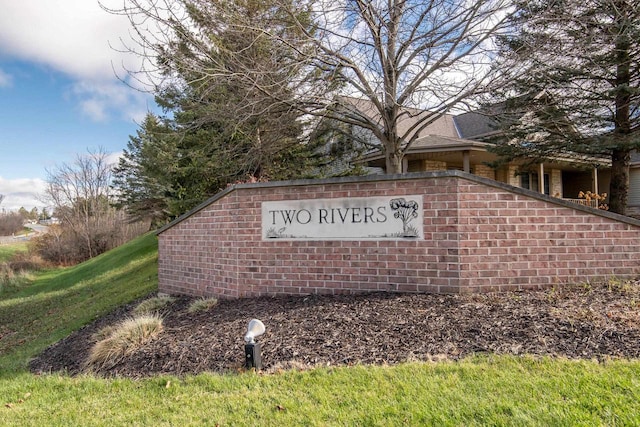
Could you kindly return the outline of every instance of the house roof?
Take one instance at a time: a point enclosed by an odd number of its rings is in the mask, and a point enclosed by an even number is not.
[[[482,114],[478,112],[467,112],[456,116],[453,118],[457,127],[458,131],[460,137],[466,139],[481,139],[498,134],[498,125],[497,121],[487,114]]]
[[[489,143],[467,139],[430,134],[422,137],[416,140],[409,149],[408,152],[415,151],[420,151],[431,150],[435,151],[446,150],[454,151],[463,150],[486,150],[491,144]]]
[[[491,136],[498,133],[498,124],[490,112],[484,113],[477,111],[468,112],[456,115],[448,113],[443,114],[432,111],[409,107],[402,107],[397,125],[399,134],[403,136],[405,140],[409,140],[416,133],[410,129],[421,121],[433,116],[435,119],[418,132],[418,139],[427,136],[438,136],[471,140],[476,140]],[[362,115],[375,122],[381,121],[379,113],[370,100],[349,97],[342,105],[351,105],[353,114]]]
[[[460,137],[457,125],[452,114],[443,114],[432,111],[408,107],[402,107],[397,123],[398,133],[406,140],[410,139],[416,133],[411,127],[430,117],[435,117],[434,121],[422,129],[418,133],[418,138],[429,134],[453,137]],[[346,97],[347,102],[343,102],[342,106],[347,109],[347,105],[351,105],[351,114],[358,116],[364,116],[378,124],[381,120],[380,114],[371,101],[365,99]]]
[[[434,121],[423,128],[406,152],[415,159],[432,157],[434,153],[446,153],[453,156],[457,152],[465,151],[487,153],[481,156],[477,153],[474,158],[482,162],[492,161],[496,160],[496,155],[486,150],[494,144],[488,141],[492,138],[500,135],[499,124],[496,116],[505,112],[506,108],[502,102],[481,110],[468,112],[455,115],[446,113],[439,116]],[[428,116],[433,116],[439,113],[404,106],[398,125],[399,134],[407,141],[415,133],[408,130]],[[348,98],[353,109],[352,113],[366,116],[373,120],[380,120],[379,115],[373,104],[369,100],[354,98]],[[607,159],[591,156],[571,157],[555,156],[547,160],[553,163],[559,162],[568,164],[589,165],[595,162],[604,165],[610,164]],[[383,166],[384,156],[381,149],[375,149],[358,159],[358,163],[367,163],[374,166]],[[633,162],[634,167],[640,167],[640,154]],[[536,98],[547,95],[537,93]]]

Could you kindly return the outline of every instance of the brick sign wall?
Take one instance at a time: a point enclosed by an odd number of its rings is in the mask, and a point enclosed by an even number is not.
[[[337,293],[373,291],[439,292],[479,292],[542,287],[611,277],[630,278],[640,275],[640,221],[596,211],[457,171],[444,171],[388,177],[383,176],[312,181],[237,185],[221,193],[159,231],[159,290],[166,293],[230,298],[282,294]],[[335,222],[386,223],[382,232],[363,231],[361,237],[336,238],[314,235],[331,220]],[[287,231],[294,220],[291,215],[298,215],[298,223],[315,223],[316,231]],[[406,232],[418,217],[422,225],[418,236]],[[420,205],[419,215],[413,215],[411,200]],[[269,229],[266,222],[285,221]],[[411,207],[399,213],[402,203]]]

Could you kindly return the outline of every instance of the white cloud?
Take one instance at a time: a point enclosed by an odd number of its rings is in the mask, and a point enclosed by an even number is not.
[[[133,120],[141,122],[148,110],[147,103],[149,100],[149,96],[141,92],[133,90],[127,86],[118,81],[99,82],[81,81],[73,85],[70,95],[80,100],[79,106],[83,114],[89,117],[95,121],[101,122],[116,114],[121,118],[127,120]]]
[[[115,50],[111,45],[119,47],[128,39],[131,29],[127,18],[104,11],[97,0],[0,0],[0,54],[46,65],[71,77],[76,83],[74,90],[79,106],[85,114],[99,121],[104,120],[116,111],[128,118],[137,118],[151,97],[136,92],[117,79],[114,69],[125,76],[125,70],[138,70],[140,58]],[[0,86],[11,82],[10,78],[0,70]],[[102,2],[118,8],[116,0],[106,0]]]
[[[0,205],[0,210],[15,211],[22,207],[30,211],[34,206],[40,209],[46,205],[41,199],[47,184],[42,179],[15,179],[11,180],[0,177],[0,194],[5,196]]]
[[[129,27],[128,20],[124,17],[110,14],[102,10],[97,1],[77,0],[54,1],[42,0],[23,0],[19,2],[3,0],[2,8],[3,12],[0,16],[0,47],[4,52],[22,59],[41,62],[68,74],[85,79],[112,79],[113,75],[111,64],[112,60],[119,60],[119,54],[109,47],[109,41],[117,41],[119,37],[127,35]]]
[[[106,105],[101,100],[97,99],[85,99],[80,104],[83,113],[91,118],[95,121],[102,122],[106,121],[107,119]]]
[[[12,85],[12,76],[8,74],[1,69],[0,70],[0,88],[4,87],[8,87]]]
[[[124,153],[122,152],[124,151],[117,151],[119,152],[110,153],[107,157],[107,163],[111,165],[116,166],[119,162],[120,159]]]

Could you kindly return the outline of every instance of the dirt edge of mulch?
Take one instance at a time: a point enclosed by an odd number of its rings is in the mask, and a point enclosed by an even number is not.
[[[264,372],[286,369],[305,369],[320,366],[344,366],[360,364],[393,364],[411,361],[450,359],[455,360],[479,353],[546,356],[580,359],[640,358],[640,281],[633,282],[564,286],[546,290],[462,295],[381,293],[337,295],[282,296],[220,301],[215,307],[203,312],[189,313],[188,308],[195,298],[179,297],[160,311],[165,329],[158,337],[125,356],[116,359],[107,367],[93,372],[102,376],[117,376],[137,378],[166,374],[178,376],[203,372],[221,373],[242,370],[244,361],[243,339],[249,319],[258,318],[266,325],[266,332],[260,339]],[[90,349],[98,341],[98,332],[129,317],[140,300],[117,309],[49,347],[29,363],[34,373],[65,372],[74,376],[87,371],[85,365]]]

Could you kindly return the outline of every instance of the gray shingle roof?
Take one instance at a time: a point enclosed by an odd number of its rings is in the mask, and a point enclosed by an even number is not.
[[[481,139],[498,133],[498,123],[492,117],[476,112],[468,112],[453,117],[461,138],[466,139]]]

